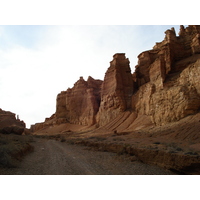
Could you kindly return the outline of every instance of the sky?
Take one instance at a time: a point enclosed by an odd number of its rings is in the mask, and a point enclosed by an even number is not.
[[[56,108],[56,97],[59,92],[70,87],[82,76],[86,79],[89,75],[97,79],[103,79],[113,55],[119,52],[125,53],[129,59],[132,73],[137,62],[137,57],[141,52],[152,48],[155,43],[163,40],[165,30],[172,27],[176,27],[177,34],[179,28],[178,24],[199,24],[199,9],[197,1],[183,2],[171,0],[165,2],[154,0],[133,1],[129,0],[120,1],[108,0],[95,1],[91,0],[58,0],[54,1],[40,0],[7,0],[1,2],[0,13],[0,108],[19,114],[20,119],[25,121],[28,128],[32,124],[43,121],[54,113]],[[67,180],[55,177],[50,180],[37,177],[25,177],[14,180],[12,175],[10,181],[7,176],[2,182],[3,196],[20,196],[20,199],[26,199],[29,191],[34,199],[41,197],[52,199],[58,198],[62,199],[66,197],[66,187],[68,196],[91,199],[95,198],[93,194],[88,193],[88,188],[98,193],[97,199],[105,198],[105,194],[111,198],[119,199],[132,196],[144,199],[149,198],[160,199],[160,195],[155,195],[155,188],[159,188],[160,193],[166,193],[164,200],[172,197],[186,199],[197,196],[198,184],[191,184],[196,182],[193,175],[192,181],[189,176],[183,180],[168,176],[148,179],[142,176],[134,177],[128,176],[115,179],[101,176],[79,180],[67,176]],[[6,187],[6,182],[13,185],[14,192],[10,192],[10,187]],[[32,193],[33,186],[40,193]],[[20,188],[22,184],[25,192],[22,193]],[[99,194],[99,187],[104,192]],[[47,185],[48,194],[44,188]],[[20,25],[18,26],[4,26],[6,25]],[[45,25],[58,25],[56,26],[43,26]],[[170,192],[166,194],[167,187]],[[119,182],[123,182],[123,187]],[[134,194],[132,188],[135,188]],[[169,24],[177,24],[175,26]]]
[[[85,25],[20,25],[2,25],[0,28],[0,91],[1,95],[0,100],[0,108],[16,113],[26,124],[28,128],[32,124],[44,121],[46,117],[50,117],[56,110],[56,98],[57,94],[68,89],[73,87],[74,83],[82,76],[86,81],[89,75],[94,78],[103,80],[106,71],[115,53],[125,53],[127,58],[129,58],[131,69],[133,73],[138,60],[137,57],[141,52],[152,49],[156,42],[161,42],[165,36],[164,32],[174,26],[178,35],[179,29],[179,25]]]

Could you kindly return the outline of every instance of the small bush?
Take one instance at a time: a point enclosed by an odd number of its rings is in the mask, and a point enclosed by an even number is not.
[[[16,161],[18,160],[12,158],[11,155],[10,156],[7,152],[3,151],[0,149],[0,166],[5,167],[12,168],[10,167],[15,167],[17,166],[19,161]]]
[[[19,162],[22,158],[27,152],[33,151],[33,146],[30,145],[29,142],[33,141],[32,137],[17,135],[4,135],[0,134],[0,166],[3,167],[16,167],[19,163]]]
[[[187,155],[198,155],[198,153],[190,151],[185,153]]]
[[[160,142],[155,142],[152,144],[160,144]]]
[[[63,136],[60,141],[61,142],[65,142],[66,140]]]
[[[182,148],[178,147],[175,149],[178,151],[183,151]]]

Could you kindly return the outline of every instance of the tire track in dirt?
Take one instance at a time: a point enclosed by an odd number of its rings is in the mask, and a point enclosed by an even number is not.
[[[87,150],[86,147],[67,144],[67,143],[54,140],[42,139],[36,138],[33,144],[35,150],[24,158],[18,168],[8,169],[0,169],[0,174],[27,175],[137,175],[148,174],[171,175],[175,173],[173,173],[155,166],[152,166],[142,163],[136,161],[132,162],[128,159],[118,156],[114,153],[108,152],[103,152]]]

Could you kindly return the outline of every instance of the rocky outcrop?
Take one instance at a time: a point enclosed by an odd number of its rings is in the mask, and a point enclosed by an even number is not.
[[[139,61],[135,71],[136,77],[137,86],[139,87],[144,84],[153,80],[155,80],[155,76],[159,76],[164,82],[167,74],[174,73],[180,71],[187,67],[187,65],[176,65],[176,62],[196,54],[200,53],[200,26],[191,25],[186,28],[182,26],[180,28],[179,36],[176,35],[174,28],[165,32],[166,35],[163,41],[155,45],[152,50],[146,51],[142,53],[138,56]],[[153,73],[156,72],[156,74]]]
[[[129,65],[129,60],[124,56],[126,55],[122,53],[120,54],[118,53],[113,56],[113,60],[110,62],[110,66],[107,71],[102,85],[101,97],[101,101],[98,116],[98,121],[99,125],[104,125],[112,120],[117,117],[120,113],[125,111],[129,109],[131,109],[131,98],[133,94],[134,90],[134,84],[133,79]]]
[[[25,123],[24,122],[19,120],[18,116],[17,115],[17,120],[14,113],[0,109],[0,133],[7,134],[12,134],[10,133],[21,135],[24,131],[25,127]]]
[[[76,124],[85,125],[92,125],[96,123],[96,115],[99,109],[100,101],[100,96],[102,81],[100,80],[96,80],[89,76],[87,81],[85,81],[82,76],[80,78],[74,85],[74,87],[58,94],[57,98],[56,117],[57,118],[65,118],[68,122]]]
[[[199,84],[200,70],[200,25],[191,25],[187,27],[180,26],[180,31],[177,37],[174,28],[166,31],[164,40],[153,47],[153,49],[143,52],[138,57],[138,63],[132,75],[128,58],[126,58],[124,53],[118,53],[114,55],[103,81],[97,80],[90,77],[85,81],[82,77],[75,83],[73,88],[69,89],[58,94],[57,101],[56,112],[53,119],[49,119],[43,124],[36,125],[40,128],[50,124],[56,124],[68,122],[73,124],[86,125],[90,126],[95,124],[99,126],[103,126],[107,124],[113,124],[116,120],[120,121],[120,130],[123,130],[123,122],[125,122],[124,129],[129,130],[133,127],[128,122],[134,123],[139,118],[141,123],[143,123],[140,117],[144,116],[144,119],[150,119],[154,125],[162,125],[179,120],[189,115],[194,114],[199,111],[200,105],[200,88]]]
[[[199,87],[197,83],[199,80],[200,60],[200,55],[198,50],[199,46],[199,40],[200,26],[190,26],[185,29],[182,25],[179,36],[176,36],[174,29],[168,30],[167,29],[165,38],[161,43],[157,43],[152,50],[144,52],[138,56],[139,61],[136,67],[135,78],[138,90],[133,96],[132,102],[133,108],[138,114],[143,114],[151,116],[152,120],[156,125],[160,125],[179,120],[188,115],[196,113],[200,107],[200,98]]]
[[[65,91],[63,91],[57,95],[56,113],[52,117],[45,120],[45,122],[36,124],[31,126],[31,130],[34,132],[43,128],[66,122],[74,124],[91,126],[95,124],[100,126],[104,125],[109,122],[120,114],[127,110],[131,110],[131,98],[134,91],[134,84],[133,79],[129,65],[129,60],[126,58],[124,53],[118,53],[113,56],[113,61],[110,62],[110,66],[105,75],[104,81],[96,80],[89,76],[87,82],[82,77],[75,83],[73,88],[70,88]]]
[[[56,118],[55,114],[54,114],[50,117],[45,119],[45,121],[40,123],[37,123],[33,125],[31,125],[30,130],[31,132],[35,132],[39,130],[44,129],[48,127],[52,127],[56,125],[60,125],[61,124],[69,122],[65,119],[67,118]]]

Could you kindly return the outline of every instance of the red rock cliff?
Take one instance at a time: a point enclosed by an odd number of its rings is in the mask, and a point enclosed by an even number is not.
[[[135,73],[135,78],[138,89],[137,93],[133,95],[132,104],[134,110],[139,114],[144,114],[150,116],[153,122],[158,125],[166,124],[166,123],[179,120],[187,115],[197,113],[200,106],[200,93],[198,84],[200,75],[200,50],[200,26],[192,25],[185,28],[181,25],[180,29],[179,36],[176,36],[174,29],[168,30],[167,29],[165,39],[161,42],[156,44],[152,50],[143,52],[138,56],[139,60]]]
[[[104,125],[109,122],[116,117],[120,113],[125,111],[126,110],[131,109],[131,98],[133,94],[134,91],[133,86],[133,79],[129,65],[129,60],[126,58],[124,53],[118,53],[113,56],[113,60],[110,62],[110,66],[107,71],[102,85],[101,97],[100,110],[99,108],[98,118],[98,122],[100,125]]]
[[[129,66],[129,62],[124,53],[119,53],[115,54],[105,75],[104,81],[96,80],[90,77],[85,81],[82,77],[75,83],[73,88],[58,94],[57,101],[56,113],[52,120],[56,123],[68,122],[83,125],[90,125],[97,124],[101,126],[105,125],[111,122],[115,119],[126,124],[130,131],[132,126],[129,122],[133,123],[136,118],[140,116],[140,123],[146,123],[141,121],[141,116],[145,116],[145,119],[150,119],[156,125],[160,125],[179,120],[191,114],[199,113],[200,103],[200,88],[199,84],[200,70],[200,25],[191,25],[187,27],[180,26],[180,31],[178,37],[173,28],[165,32],[166,36],[162,42],[158,43],[150,50],[141,53],[138,57],[138,64],[133,74],[131,74],[131,70]],[[127,115],[125,114],[121,120],[119,116],[126,111]],[[125,117],[125,115],[129,119],[128,123]]]
[[[75,83],[73,88],[61,93],[57,96],[56,118],[66,118],[68,122],[76,124],[85,125],[92,125],[96,123],[96,115],[99,109],[100,101],[100,94],[102,82],[101,80],[96,80],[89,76],[87,81],[85,81],[81,76],[80,79]]]

